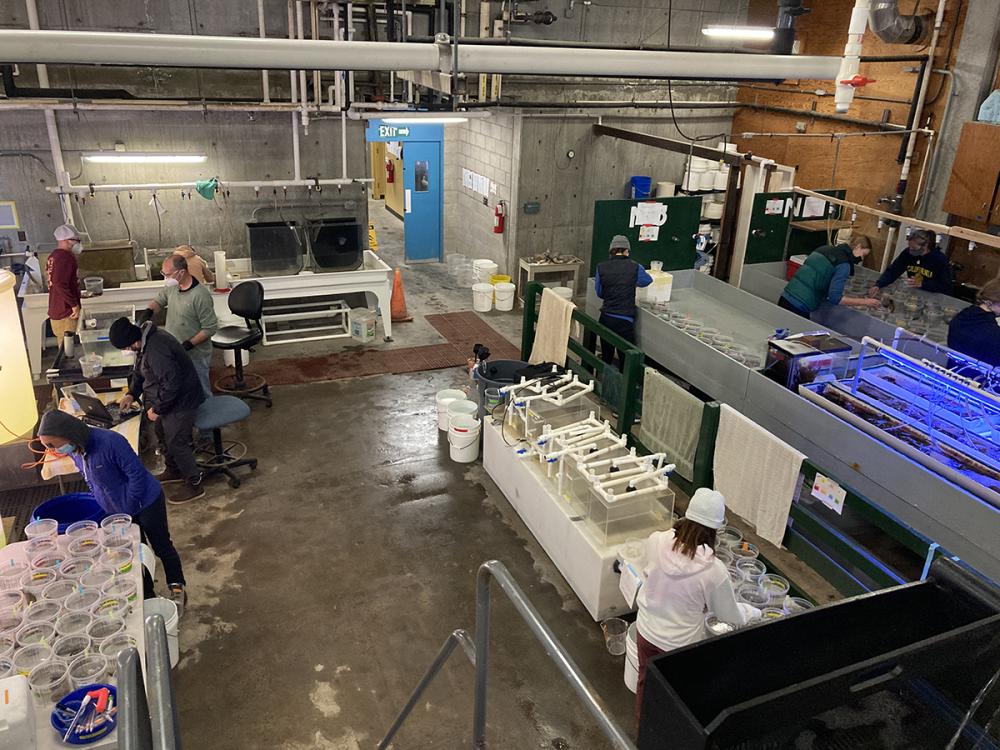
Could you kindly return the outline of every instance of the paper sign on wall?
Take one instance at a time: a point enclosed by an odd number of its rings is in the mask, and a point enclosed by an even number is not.
[[[645,225],[640,227],[638,238],[638,242],[654,242],[658,239],[659,231],[659,226],[651,226]]]
[[[765,215],[778,215],[782,214],[784,207],[784,203],[782,199],[773,199],[771,200],[767,200],[765,206]]]
[[[816,198],[806,197],[804,203],[802,214],[804,218],[815,217],[824,217],[826,210],[826,201]]]
[[[816,477],[813,483],[811,495],[817,498],[827,507],[834,511],[839,515],[843,513],[843,508],[846,497],[846,490],[833,480],[823,475],[817,473]]]
[[[632,207],[630,211],[630,227],[649,225],[658,226],[662,226],[666,223],[667,217],[667,205],[660,203],[652,201],[649,202],[641,202]]]

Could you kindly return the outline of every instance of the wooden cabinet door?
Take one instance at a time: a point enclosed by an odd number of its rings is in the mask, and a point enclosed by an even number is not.
[[[991,215],[1000,218],[1000,197],[1000,126],[991,123],[969,122],[964,125],[953,166],[948,188],[943,204],[944,210],[951,214],[984,222],[990,220]]]

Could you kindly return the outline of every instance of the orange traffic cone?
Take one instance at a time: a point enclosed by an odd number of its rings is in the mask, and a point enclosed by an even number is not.
[[[392,322],[407,322],[413,320],[412,316],[408,315],[403,284],[400,270],[398,267],[395,271],[393,287],[391,298],[391,318]]]

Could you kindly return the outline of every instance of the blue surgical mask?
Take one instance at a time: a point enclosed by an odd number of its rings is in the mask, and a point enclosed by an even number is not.
[[[74,443],[69,442],[55,449],[55,451],[63,455],[69,455],[76,451],[76,447]]]

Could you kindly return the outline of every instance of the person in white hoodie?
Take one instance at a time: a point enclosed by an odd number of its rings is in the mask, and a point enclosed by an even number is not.
[[[667,651],[695,643],[705,638],[704,622],[706,611],[712,611],[719,620],[739,626],[745,624],[746,618],[737,602],[725,564],[714,556],[716,532],[725,525],[725,498],[720,492],[701,487],[692,496],[684,518],[677,522],[671,530],[651,534],[646,543],[646,579],[638,594],[637,641],[639,662],[635,712],[637,725],[640,717],[647,660]]]

